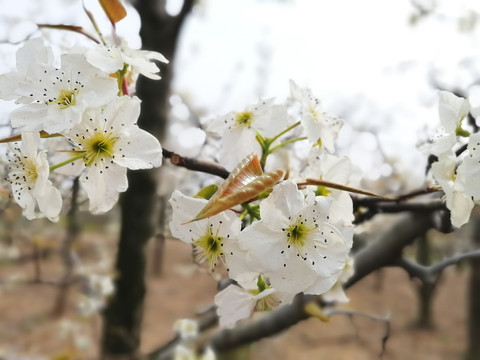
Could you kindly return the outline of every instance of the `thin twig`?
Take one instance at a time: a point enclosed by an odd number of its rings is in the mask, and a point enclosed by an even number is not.
[[[324,311],[327,316],[340,315],[345,315],[351,318],[356,317],[364,317],[370,319],[374,321],[381,322],[385,323],[386,328],[385,333],[382,337],[382,348],[379,357],[382,358],[385,353],[386,347],[386,343],[390,336],[390,314],[382,317],[366,313],[342,309],[328,309]]]
[[[95,37],[88,33],[80,26],[71,25],[57,24],[38,24],[36,25],[40,28],[44,28],[62,30],[70,31],[75,32],[84,36],[98,44],[99,42]]]
[[[412,278],[415,277],[419,279],[424,283],[433,283],[437,275],[443,271],[447,266],[455,265],[464,260],[469,259],[476,258],[480,258],[480,249],[478,249],[473,251],[461,254],[459,254],[441,261],[433,265],[429,266],[424,266],[408,260],[404,258],[400,258],[391,265],[400,267],[406,271]]]
[[[163,157],[170,159],[171,163],[176,166],[183,167],[193,171],[197,171],[214,175],[218,176],[225,179],[231,174],[224,168],[220,165],[216,163],[199,160],[182,156],[168,150],[163,149]]]
[[[384,202],[396,203],[405,201],[415,197],[424,195],[436,192],[441,189],[434,187],[428,187],[426,188],[418,189],[408,193],[395,196],[385,197],[365,197],[367,198],[352,196],[354,203],[360,206],[368,206],[373,203],[374,204]]]

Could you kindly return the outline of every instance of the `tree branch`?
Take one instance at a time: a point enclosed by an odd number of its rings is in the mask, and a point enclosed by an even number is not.
[[[199,160],[193,158],[183,157],[173,152],[163,149],[163,157],[170,159],[171,163],[176,166],[183,167],[193,171],[197,171],[214,175],[218,176],[224,179],[228,177],[230,173],[223,167],[216,163]]]
[[[342,309],[332,309],[325,312],[327,316],[339,315],[343,315],[347,316],[352,319],[356,316],[359,317],[364,317],[370,319],[374,321],[381,322],[385,323],[386,328],[385,333],[382,338],[382,348],[379,357],[381,358],[385,353],[386,348],[386,344],[390,336],[391,326],[390,320],[390,316],[388,315],[381,317],[365,313],[348,310]]]
[[[435,212],[437,211],[446,210],[446,206],[444,202],[440,200],[434,200],[427,202],[409,202],[405,203],[401,202],[394,203],[373,201],[375,199],[369,198],[364,198],[360,199],[354,199],[355,224],[361,223],[370,219],[374,216],[380,213],[396,213],[405,212],[422,213],[426,214]]]
[[[424,266],[408,260],[403,258],[400,258],[396,261],[392,265],[400,267],[406,271],[410,276],[411,278],[415,277],[419,279],[424,283],[429,284],[433,284],[438,274],[442,272],[447,266],[455,265],[464,260],[469,259],[476,258],[480,258],[480,249],[478,249],[473,251],[457,255],[439,262],[436,264],[429,266]]]
[[[354,265],[355,271],[354,275],[348,280],[344,287],[347,288],[353,285],[367,275],[376,270],[382,267],[391,265],[400,257],[404,247],[412,243],[417,237],[422,235],[432,227],[432,221],[428,215],[412,214],[406,214],[399,216],[400,218],[393,225],[379,232],[370,240],[370,244],[358,252],[355,256],[355,261]]]

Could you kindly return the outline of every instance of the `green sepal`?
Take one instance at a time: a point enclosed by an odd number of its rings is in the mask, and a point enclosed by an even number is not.
[[[253,223],[254,218],[255,219],[259,220],[261,219],[260,212],[260,206],[258,205],[252,205],[245,203],[246,204],[242,204],[242,206],[246,211],[250,217],[250,223]]]
[[[464,137],[468,137],[470,136],[470,132],[464,129],[459,125],[456,129],[456,136]]]
[[[320,186],[322,185],[316,187],[318,188],[315,191],[315,196],[324,196],[326,197],[330,195],[331,191],[331,190],[324,186]]]

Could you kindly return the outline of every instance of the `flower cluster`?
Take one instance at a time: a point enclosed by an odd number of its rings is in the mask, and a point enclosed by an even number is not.
[[[19,105],[10,115],[12,127],[21,130],[20,146],[11,147],[8,179],[12,187],[13,198],[24,210],[24,215],[30,219],[40,216],[55,220],[61,211],[62,203],[60,192],[49,179],[50,172],[71,163],[75,175],[81,175],[80,180],[89,197],[91,213],[102,213],[111,209],[118,199],[118,194],[128,188],[126,169],[145,169],[160,166],[162,162],[162,149],[157,139],[137,126],[136,122],[140,113],[140,99],[128,95],[125,84],[132,74],[139,73],[154,79],[159,79],[159,68],[150,60],[167,61],[160,53],[129,49],[123,42],[118,46],[104,44],[96,47],[76,49],[75,53],[62,54],[59,68],[52,50],[40,37],[29,40],[18,50],[16,70],[0,76],[0,99],[14,101]],[[66,155],[58,164],[49,165],[47,151],[41,149],[51,145],[40,142],[41,138],[59,137],[64,139],[64,148],[58,147],[61,142],[55,142],[54,152]]]
[[[440,120],[442,127],[439,135],[434,138],[431,143],[425,146],[426,151],[436,156],[436,160],[431,167],[432,175],[444,193],[446,205],[450,211],[452,225],[459,227],[467,223],[475,203],[480,200],[480,193],[478,185],[480,181],[480,133],[470,134],[464,127],[464,120],[472,109],[469,100],[445,91],[440,92],[439,112]],[[466,144],[466,151],[461,151]]]
[[[288,118],[288,105],[274,103],[273,99],[263,100],[240,111],[215,118],[205,125],[211,136],[221,135],[220,163],[232,170],[230,176],[211,198],[189,197],[176,190],[170,200],[173,210],[170,228],[174,236],[194,246],[197,262],[206,261],[212,270],[220,263],[224,264],[229,276],[235,283],[222,290],[215,298],[221,326],[232,327],[237,321],[249,317],[253,312],[270,310],[292,301],[295,295],[300,293],[318,295],[326,294],[329,301],[345,301],[346,297],[340,286],[351,273],[352,267],[348,255],[352,245],[353,229],[353,207],[351,198],[346,192],[319,186],[298,186],[310,178],[349,186],[352,167],[349,159],[331,154],[342,121],[326,114],[320,107],[320,101],[314,97],[309,89],[302,89],[292,81],[290,85],[292,97],[300,109],[296,123]],[[279,150],[304,140],[312,146],[307,159],[296,159],[293,152],[291,160],[305,163],[300,171],[293,171],[289,168],[268,173],[262,173],[268,161],[270,169]],[[289,171],[289,179],[282,181],[284,173]]]

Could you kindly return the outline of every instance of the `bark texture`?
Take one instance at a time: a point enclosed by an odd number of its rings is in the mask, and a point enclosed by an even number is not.
[[[146,268],[145,246],[153,234],[155,214],[157,203],[156,195],[157,179],[155,169],[128,172],[129,189],[121,196],[122,222],[116,265],[117,277],[115,282],[116,292],[105,310],[102,346],[103,358],[137,359],[140,340],[143,308],[146,289],[144,280]],[[161,72],[162,80],[156,82],[141,76],[137,84],[137,95],[142,101],[142,110],[138,123],[140,127],[161,139],[166,126],[169,107],[170,86],[173,74],[172,66],[179,33],[183,21],[193,6],[193,0],[186,0],[178,16],[170,16],[165,12],[165,1],[143,0],[134,3],[142,21],[141,34],[144,49],[161,52],[171,63],[167,65],[161,64]]]

